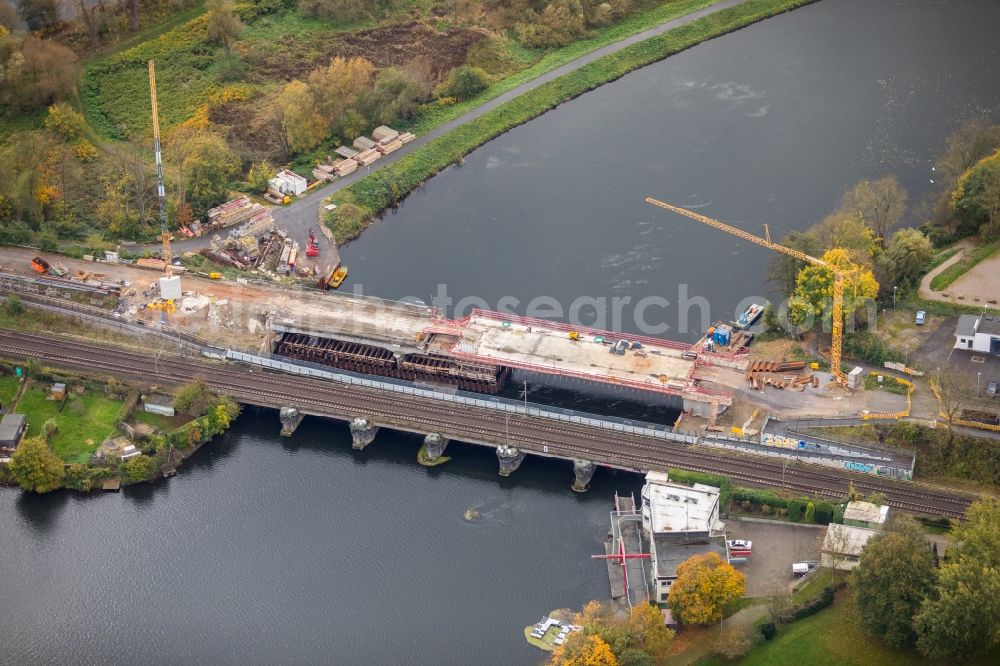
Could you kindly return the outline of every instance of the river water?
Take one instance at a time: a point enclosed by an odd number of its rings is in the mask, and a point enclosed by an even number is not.
[[[0,601],[0,663],[139,663],[532,664],[541,656],[521,638],[521,629],[549,610],[608,594],[604,566],[588,557],[599,550],[614,492],[636,492],[638,477],[600,470],[588,495],[572,494],[570,463],[531,459],[509,480],[496,477],[496,457],[486,448],[451,444],[452,462],[430,471],[416,465],[417,438],[383,431],[365,453],[352,452],[345,424],[307,419],[292,440],[280,439],[276,414],[251,410],[226,437],[208,446],[174,480],[116,494],[30,496],[0,488]],[[500,297],[552,296],[564,306],[578,295],[676,298],[679,282],[712,303],[712,318],[731,317],[740,299],[762,293],[766,252],[646,206],[642,197],[653,195],[756,230],[767,221],[775,235],[813,223],[834,207],[842,191],[859,178],[896,173],[916,200],[931,187],[931,160],[947,134],[971,113],[1000,109],[996,28],[1000,23],[1000,3],[990,2],[825,0],[682,53],[590,93],[488,144],[411,196],[403,207],[343,250],[353,278],[377,296],[431,298],[440,282],[454,297],[477,296],[494,308]],[[668,336],[691,338],[667,309]],[[462,515],[471,507],[482,517],[471,524]]]
[[[970,116],[984,111],[1000,119],[1000,47],[995,37],[1000,21],[1000,3],[984,0],[825,0],[694,48],[586,94],[488,143],[411,195],[401,207],[340,251],[353,282],[369,293],[388,298],[417,297],[427,302],[443,288],[455,301],[506,308],[512,297],[520,314],[538,297],[551,297],[560,307],[537,301],[534,312],[566,320],[574,300],[583,295],[600,299],[608,316],[595,319],[587,306],[577,322],[694,341],[712,321],[733,319],[748,298],[772,296],[764,281],[769,251],[645,203],[646,195],[662,199],[762,235],[767,222],[774,237],[813,225],[835,209],[843,192],[858,180],[895,174],[916,202],[932,188],[932,161],[949,133]],[[617,322],[612,315],[614,298],[632,298]],[[645,298],[649,304],[638,319],[630,308]],[[669,300],[668,308],[647,300],[652,296]]]

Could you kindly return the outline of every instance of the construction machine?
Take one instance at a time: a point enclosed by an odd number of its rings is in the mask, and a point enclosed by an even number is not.
[[[839,385],[846,386],[847,378],[841,367],[844,316],[843,311],[843,299],[844,285],[850,275],[831,263],[785,246],[772,242],[768,226],[764,224],[766,238],[759,237],[719,221],[679,207],[648,197],[644,200],[650,204],[679,214],[776,252],[791,256],[801,261],[826,268],[833,274],[833,301],[831,319],[832,334],[830,355],[831,359],[831,372]]]

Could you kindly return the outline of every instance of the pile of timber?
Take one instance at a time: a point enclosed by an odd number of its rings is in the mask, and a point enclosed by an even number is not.
[[[410,143],[416,138],[415,135],[409,132],[405,132],[400,134],[398,138],[404,145]]]
[[[378,144],[377,149],[381,154],[388,154],[402,148],[403,144],[398,138]]]
[[[353,159],[359,164],[366,167],[381,157],[381,154],[373,146],[372,148],[361,151]]]
[[[313,175],[316,180],[325,181],[333,180],[336,175],[334,172],[334,166],[331,164],[318,164],[313,170]]]
[[[336,162],[332,165],[335,174],[339,177],[345,176],[356,170],[358,166],[358,162],[354,159],[343,159]]]

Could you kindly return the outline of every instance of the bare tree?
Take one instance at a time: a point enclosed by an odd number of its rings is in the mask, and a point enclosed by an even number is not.
[[[962,373],[954,371],[947,371],[943,372],[938,368],[934,381],[935,391],[939,400],[942,415],[946,420],[949,433],[949,443],[953,436],[952,428],[954,420],[958,419],[968,404],[971,396],[969,390],[970,382],[969,377]]]
[[[863,180],[843,195],[841,210],[859,216],[873,231],[882,247],[886,246],[890,232],[901,220],[906,208],[907,194],[895,177],[889,176],[873,181]]]

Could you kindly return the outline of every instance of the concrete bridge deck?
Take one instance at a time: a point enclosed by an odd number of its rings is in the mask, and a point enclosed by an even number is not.
[[[529,454],[582,461],[638,472],[679,468],[726,475],[739,485],[788,488],[808,495],[838,499],[846,495],[850,482],[861,492],[885,492],[890,504],[907,511],[936,515],[960,516],[975,497],[867,476],[829,471],[785,461],[741,455],[734,452],[664,441],[660,439],[534,416],[510,414],[468,405],[443,405],[442,401],[316,379],[278,374],[234,364],[207,360],[165,356],[152,360],[148,355],[94,344],[0,329],[0,356],[16,359],[38,358],[46,365],[94,375],[109,375],[137,382],[178,385],[203,377],[210,387],[243,403],[278,409],[291,407],[303,414],[353,421],[361,418],[372,425],[425,434],[435,433],[444,438],[497,447],[502,467],[507,446],[517,455]]]

